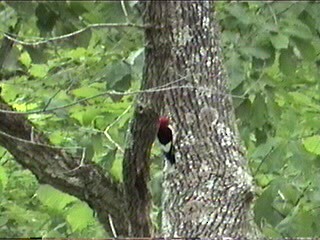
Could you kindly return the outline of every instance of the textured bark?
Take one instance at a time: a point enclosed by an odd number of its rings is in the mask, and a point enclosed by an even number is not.
[[[210,238],[223,236],[228,237],[247,237],[252,240],[256,237],[257,229],[253,222],[251,206],[253,195],[253,188],[252,181],[238,136],[231,100],[227,87],[227,77],[223,70],[218,39],[219,31],[213,16],[212,2],[199,0],[190,2],[184,1],[148,2],[146,13],[164,17],[161,22],[165,29],[171,29],[165,33],[169,35],[155,36],[147,33],[147,42],[154,45],[158,50],[154,57],[162,53],[163,45],[170,46],[170,60],[162,63],[168,66],[166,73],[167,82],[173,82],[184,77],[185,81],[178,81],[175,88],[167,91],[165,96],[167,115],[171,116],[176,134],[175,144],[177,149],[176,157],[177,163],[174,169],[166,168],[164,186],[165,192],[163,216],[163,235],[167,237],[203,237]],[[154,17],[149,19],[151,25],[156,25]],[[151,64],[151,68],[157,68]]]
[[[133,120],[128,134],[124,160],[124,181],[128,205],[129,207],[128,212],[130,221],[130,230],[129,237],[148,237],[153,235],[150,217],[151,197],[148,187],[150,162],[150,150],[156,134],[157,128],[157,121],[164,105],[163,100],[163,92],[158,92],[148,91],[141,94],[137,97]],[[143,16],[146,23],[151,22],[154,26],[146,29],[146,40],[147,44],[145,50],[145,62],[143,80],[141,90],[156,88],[164,84],[168,81],[166,73],[167,69],[168,59],[170,55],[170,46],[167,41],[161,42],[157,41],[162,39],[169,34],[171,29],[155,27],[156,26],[161,26],[163,20],[168,18],[166,16],[168,10],[168,6],[160,2],[153,2]],[[156,12],[161,14],[155,14]]]
[[[91,164],[87,164],[79,168],[80,158],[74,158],[63,150],[50,145],[49,141],[38,133],[32,133],[32,126],[25,116],[0,112],[0,145],[7,149],[14,157],[17,162],[21,164],[24,168],[29,169],[37,178],[40,183],[49,184],[60,190],[75,196],[84,201],[96,212],[99,219],[109,233],[111,233],[111,229],[109,223],[109,215],[111,216],[114,225],[118,233],[122,233],[125,237],[128,231],[125,212],[123,210],[125,206],[124,195],[121,187],[114,183],[104,172],[99,166]],[[7,110],[13,109],[5,103],[0,97],[0,109]]]

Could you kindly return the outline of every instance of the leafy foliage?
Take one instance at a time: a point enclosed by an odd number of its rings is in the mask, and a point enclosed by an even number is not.
[[[235,3],[217,2],[216,8],[222,29],[221,39],[226,68],[229,76],[240,133],[247,148],[250,166],[259,190],[255,206],[255,219],[265,235],[271,237],[312,237],[320,235],[319,217],[320,193],[319,185],[320,137],[319,115],[320,109],[319,79],[320,47],[319,35],[320,31],[320,5],[308,2],[295,4],[288,2],[259,2]],[[54,145],[68,148],[75,156],[81,156],[84,148],[86,160],[99,164],[118,181],[122,181],[122,150],[125,146],[125,136],[131,114],[131,106],[135,96],[115,93],[138,90],[141,78],[143,61],[143,43],[142,32],[134,28],[92,28],[71,37],[36,45],[15,44],[1,71],[1,96],[18,111],[40,111],[36,114],[27,115],[31,122],[47,136]],[[0,148],[0,207],[2,214],[0,218],[0,237],[27,237],[32,236],[55,237],[105,237],[106,233],[96,220],[93,213],[85,203],[45,185],[39,185],[30,172],[21,168],[4,149]],[[7,32],[20,20],[21,26],[18,39],[38,41],[40,37],[48,38],[70,33],[95,23],[122,23],[128,21],[119,2],[98,3],[84,2],[41,2],[25,3],[9,1],[0,5],[0,29],[2,33]],[[161,216],[161,160],[159,151],[156,147],[152,156],[155,160],[151,170],[152,178],[150,184],[154,198],[154,223],[157,227]],[[129,21],[140,23],[134,1],[126,3]]]
[[[116,91],[124,92],[138,89],[141,76],[143,60],[142,32],[134,28],[103,28],[99,29],[91,29],[62,41],[54,41],[33,46],[18,44],[14,45],[10,58],[6,59],[1,77],[1,96],[18,111],[38,111],[38,114],[31,114],[27,116],[36,127],[42,131],[54,145],[68,148],[75,156],[81,156],[85,148],[85,159],[100,164],[118,181],[122,181],[122,151],[126,132],[131,114],[132,95],[114,95],[109,92]],[[38,185],[34,177],[27,171],[16,165],[9,154],[5,154],[2,158],[0,166],[1,212],[5,213],[0,220],[0,236],[7,237],[37,236],[50,237],[105,237],[106,233],[96,220],[92,211],[86,204],[49,186]],[[126,20],[120,4],[114,2],[97,4],[89,3],[60,3],[56,2],[46,3],[18,4],[14,2],[0,4],[1,17],[1,32],[8,32],[10,27],[15,25],[19,18],[23,20],[18,39],[38,41],[40,37],[49,38],[53,35],[67,34],[94,23],[122,23]],[[138,20],[137,13],[131,3],[126,5],[130,20]],[[4,21],[10,17],[10,22]],[[21,179],[14,176],[21,175]],[[59,109],[45,112],[55,108]],[[32,186],[28,186],[29,181]]]
[[[319,195],[320,191],[318,182],[319,178],[320,143],[319,132],[320,97],[319,92],[320,83],[319,78],[320,42],[319,38],[320,4],[302,2],[297,4],[280,2],[269,3],[263,2],[252,2],[233,4],[221,3],[217,5],[218,15],[222,28],[222,40],[226,65],[231,81],[230,85],[234,96],[234,103],[239,124],[241,135],[247,147],[251,170],[258,185],[261,189],[255,205],[255,219],[266,235],[270,237],[314,237],[320,235],[320,227],[317,218],[319,214],[319,200],[315,196]]]

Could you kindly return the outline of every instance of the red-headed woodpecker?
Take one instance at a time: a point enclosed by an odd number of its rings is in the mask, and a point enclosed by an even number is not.
[[[171,164],[175,164],[175,159],[173,141],[173,135],[172,131],[169,126],[169,118],[167,117],[160,117],[159,120],[159,127],[157,136],[159,141],[161,145],[162,151],[163,151],[166,158]]]

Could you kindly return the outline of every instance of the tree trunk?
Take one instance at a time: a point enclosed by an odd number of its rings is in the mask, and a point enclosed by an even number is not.
[[[220,33],[215,20],[212,2],[199,0],[190,2],[185,1],[147,2],[146,9],[147,19],[152,26],[160,23],[154,19],[164,17],[160,20],[162,28],[170,30],[161,35],[146,34],[146,42],[158,49],[151,59],[159,58],[164,46],[170,46],[170,58],[158,65],[150,65],[149,75],[161,66],[167,66],[165,73],[167,82],[177,82],[165,93],[166,114],[171,116],[176,135],[175,143],[177,164],[174,168],[165,168],[163,211],[163,237],[202,237],[211,238],[219,236],[256,238],[258,232],[252,218],[251,204],[253,197],[253,184],[235,125],[235,121],[230,94],[227,88],[227,77],[223,69],[218,38]]]
[[[129,208],[128,213],[130,221],[130,232],[128,237],[149,237],[153,235],[150,217],[151,196],[148,188],[150,164],[150,153],[153,141],[154,142],[157,129],[157,121],[163,109],[163,91],[158,91],[160,86],[164,85],[168,82],[167,75],[171,46],[168,41],[158,42],[170,34],[170,29],[160,27],[167,18],[166,15],[169,10],[167,5],[160,2],[153,2],[150,8],[143,7],[147,12],[143,15],[146,25],[152,22],[152,26],[146,28],[145,35],[146,40],[144,73],[141,90],[146,90],[137,97],[133,120],[131,124],[129,134],[128,134],[123,166],[124,172],[124,184]]]

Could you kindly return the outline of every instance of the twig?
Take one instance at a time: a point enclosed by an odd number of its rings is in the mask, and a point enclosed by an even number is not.
[[[76,167],[76,168],[63,172],[64,173],[68,173],[73,172],[79,169],[85,165],[84,163],[83,165],[85,158],[86,152],[86,148],[84,147],[82,147],[82,155],[79,166]]]
[[[58,91],[57,91],[50,97],[45,106],[43,109],[44,113],[45,112],[52,101],[58,94],[61,90],[60,88]],[[71,82],[65,91],[67,93],[71,88],[74,82],[74,79],[72,79]]]
[[[44,111],[43,109],[39,110],[30,111],[24,112],[20,112],[8,110],[0,109],[0,113],[14,114],[21,115],[37,114],[46,113],[70,107],[86,101],[94,99],[103,96],[108,95],[112,96],[113,95],[125,96],[126,95],[133,95],[141,93],[152,93],[171,90],[176,89],[195,89],[202,90],[207,92],[211,90],[209,89],[204,87],[184,86],[173,86],[175,87],[171,87],[163,88],[164,87],[156,88],[152,88],[145,90],[131,91],[127,92],[107,91],[94,95],[90,97],[84,98],[71,103],[56,107],[47,109]],[[244,99],[247,97],[235,95],[216,92],[212,94],[220,95],[229,96],[236,98],[240,98]],[[163,85],[166,86],[173,83],[170,83]]]
[[[121,4],[122,10],[125,16],[127,24],[128,22],[129,24],[128,14],[126,9],[125,4],[123,0],[121,0]]]
[[[267,4],[270,11],[273,17],[275,24],[276,25],[278,25],[277,18],[277,17],[274,11],[273,10],[273,9],[270,4]]]
[[[108,214],[109,221],[110,227],[112,231],[113,237],[116,238],[117,238],[117,234],[113,223],[112,218],[110,214]]]
[[[59,90],[54,93],[49,99],[43,109],[43,111],[47,111],[46,110],[50,104],[54,97],[55,98],[61,90],[60,88]]]
[[[44,110],[43,109],[39,110],[30,111],[26,112],[19,112],[7,110],[0,109],[1,114],[2,113],[5,113],[21,115],[36,114],[54,111],[57,110],[70,107],[89,100],[102,96],[107,95],[132,95],[144,92],[147,92],[148,90],[143,90],[145,91],[137,90],[139,91],[126,92],[106,91],[93,96],[81,99],[76,101],[69,104],[64,105],[53,108],[48,109]],[[186,76],[185,76],[176,80],[163,85],[164,86],[159,86],[159,90],[160,89],[163,87],[165,87],[181,81],[188,77]],[[153,89],[155,89],[155,88],[151,88],[149,91],[153,92]]]
[[[120,115],[108,126],[106,128],[104,132],[105,136],[107,137],[109,141],[113,143],[119,150],[122,153],[124,153],[124,151],[120,145],[112,139],[112,138],[108,132],[111,127],[116,123],[131,109],[132,105],[131,105],[129,106],[128,106],[126,110]]]
[[[301,200],[304,196],[306,192],[309,188],[311,186],[311,182],[309,182],[307,186],[302,190],[302,192],[296,201],[294,205],[295,206],[297,206]]]
[[[9,35],[6,33],[4,33],[4,36],[8,39],[18,44],[24,45],[27,46],[36,46],[41,44],[45,44],[51,42],[66,39],[75,36],[84,32],[90,29],[103,28],[115,28],[119,27],[121,28],[130,27],[134,27],[140,29],[151,27],[152,26],[146,25],[141,25],[130,23],[100,23],[96,24],[91,24],[83,28],[68,34],[63,35],[55,37],[45,39],[43,38],[39,41],[31,42],[33,41],[25,41],[15,38],[11,35]]]
[[[45,144],[39,143],[24,139],[13,136],[2,131],[0,131],[0,135],[7,137],[14,140],[28,144],[40,146],[49,148],[54,149],[82,149],[82,147],[64,147],[56,146]]]
[[[0,156],[0,161],[4,158],[7,153],[7,151],[3,151],[5,152],[1,155],[3,156]],[[8,162],[9,158],[8,158],[2,163],[0,164],[3,166]]]
[[[34,135],[34,128],[35,127],[31,126],[30,139],[31,142],[35,142]]]
[[[265,161],[272,152],[274,151],[275,147],[273,146],[261,161],[257,168],[256,169],[253,175],[253,176],[257,176],[255,175],[259,172],[260,168]]]
[[[252,86],[249,86],[245,92],[241,95],[239,96],[242,96],[244,99],[246,94],[247,95],[252,89],[254,87],[258,84],[264,75],[266,70],[265,69],[266,63],[264,60],[263,65],[262,69],[263,67],[263,69],[260,75],[259,76],[259,77],[255,82],[250,85]]]

